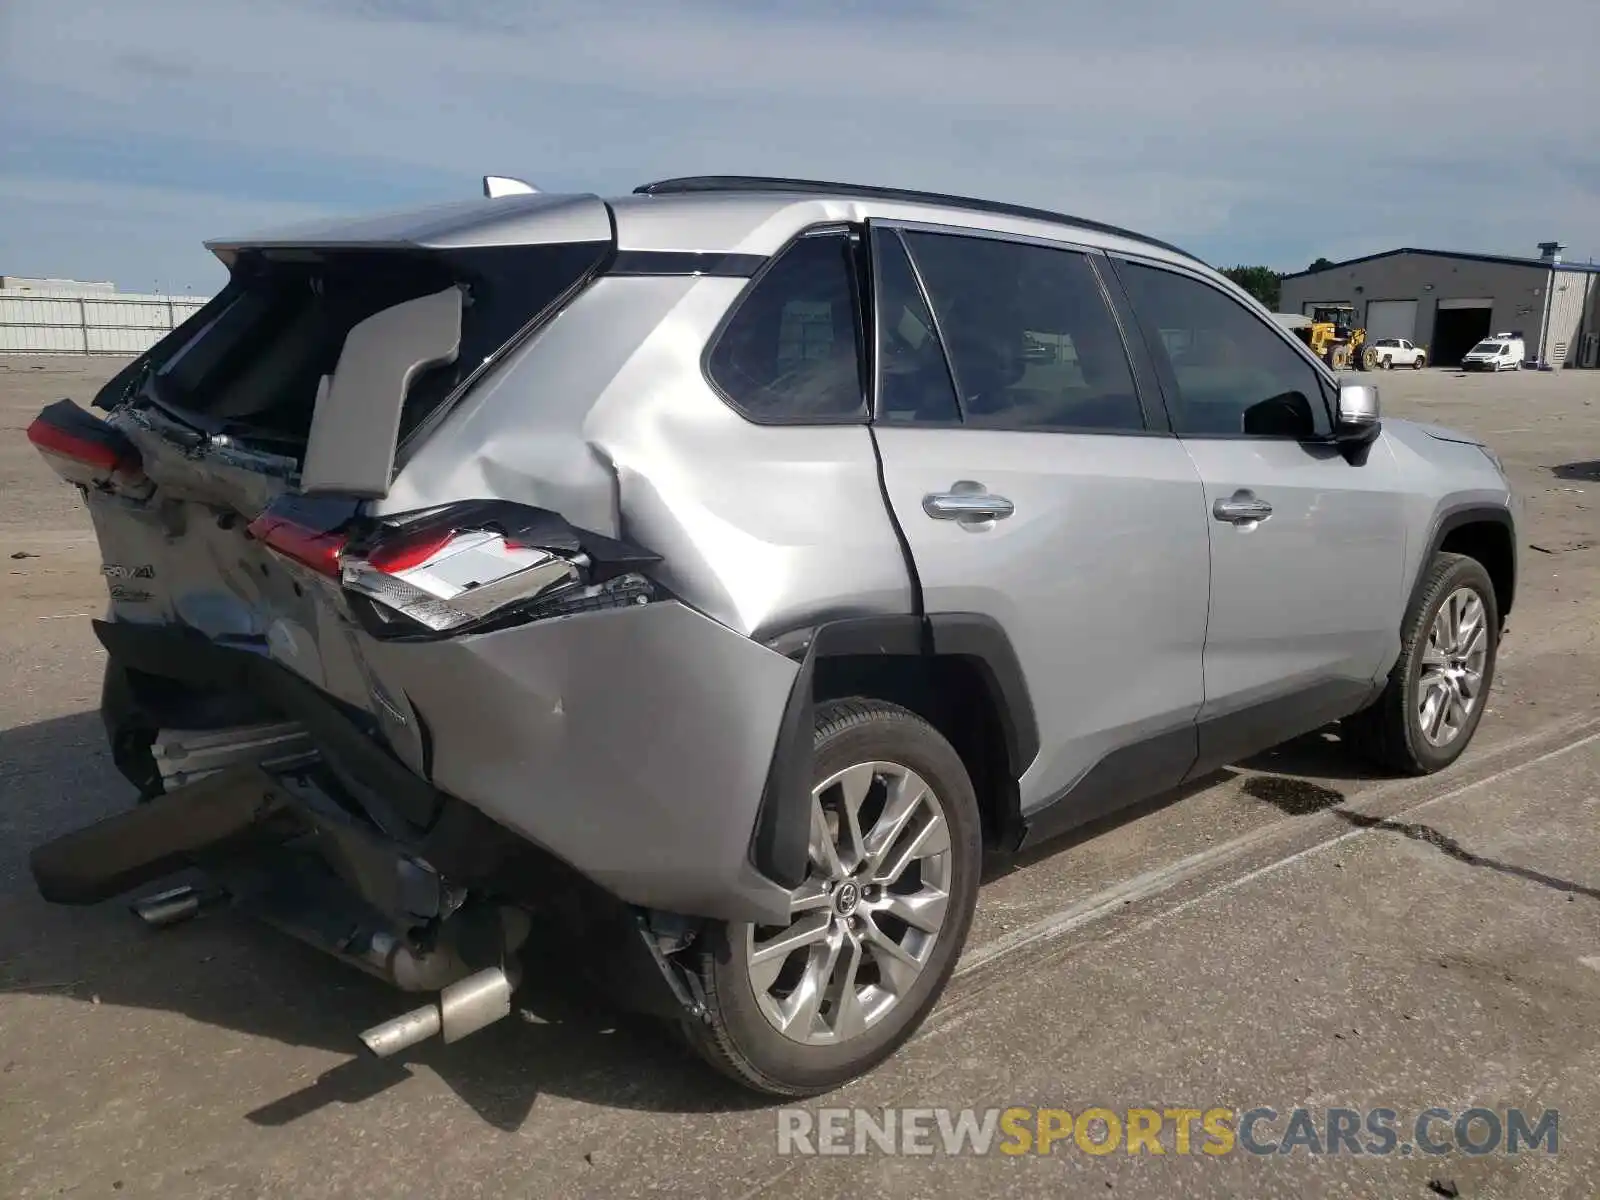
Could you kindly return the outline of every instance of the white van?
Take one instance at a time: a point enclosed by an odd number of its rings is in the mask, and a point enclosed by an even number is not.
[[[1506,369],[1519,370],[1525,358],[1525,344],[1523,339],[1508,333],[1494,335],[1481,341],[1464,356],[1461,366],[1464,371],[1484,370],[1495,371]]]

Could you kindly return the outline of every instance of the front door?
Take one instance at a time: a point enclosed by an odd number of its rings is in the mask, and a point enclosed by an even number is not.
[[[1200,714],[1200,771],[1223,765],[1359,708],[1398,653],[1405,530],[1396,461],[1383,439],[1352,461],[1326,440],[1332,428],[1331,384],[1295,343],[1226,292],[1195,275],[1152,265],[1118,262],[1156,362],[1175,427],[1201,478],[1211,546],[1210,614],[1204,652],[1205,702]]]
[[[878,348],[875,429],[888,497],[911,550],[927,613],[979,613],[994,618],[1010,638],[1026,675],[1043,748],[1021,781],[1021,806],[1037,837],[1178,783],[1195,757],[1194,719],[1201,703],[1208,554],[1202,487],[1196,468],[1175,437],[1148,424],[1125,346],[1090,253],[967,233],[873,226]]]

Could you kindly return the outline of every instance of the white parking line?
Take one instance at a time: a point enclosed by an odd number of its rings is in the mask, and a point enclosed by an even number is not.
[[[1163,894],[1219,864],[1237,857],[1285,832],[1296,818],[1284,818],[1161,868],[1136,876],[1027,926],[964,951],[953,977],[962,977],[1019,950],[1052,940],[1109,916],[1136,901]],[[1371,830],[1360,828],[1335,835],[1248,873],[1220,883],[1196,897],[1164,912],[1141,928],[1179,913],[1205,900],[1234,889],[1326,849],[1367,833]],[[1393,814],[1398,818],[1492,784],[1600,739],[1600,732],[1595,732],[1518,764],[1404,808]],[[1500,756],[1549,737],[1548,729],[1497,748]],[[1383,787],[1372,790],[1381,795]]]

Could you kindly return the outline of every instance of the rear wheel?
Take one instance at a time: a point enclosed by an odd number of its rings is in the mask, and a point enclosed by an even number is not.
[[[927,722],[903,708],[873,700],[855,699],[820,705],[816,718],[808,877],[792,894],[789,923],[772,927],[740,923],[717,926],[705,937],[698,964],[709,1020],[689,1026],[690,1041],[709,1062],[745,1086],[776,1096],[804,1096],[830,1090],[880,1064],[914,1033],[945,988],[967,935],[976,901],[981,852],[979,812],[971,783],[957,752]]]
[[[1495,669],[1500,624],[1496,598],[1488,573],[1475,559],[1441,552],[1431,563],[1418,601],[1403,632],[1402,651],[1376,704],[1346,721],[1344,729],[1355,750],[1378,763],[1409,774],[1429,774],[1452,764],[1469,745],[1484,712]]]

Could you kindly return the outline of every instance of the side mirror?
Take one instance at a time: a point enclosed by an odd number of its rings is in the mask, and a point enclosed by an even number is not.
[[[1337,442],[1364,445],[1375,440],[1381,429],[1379,394],[1376,386],[1340,381],[1334,437]]]

